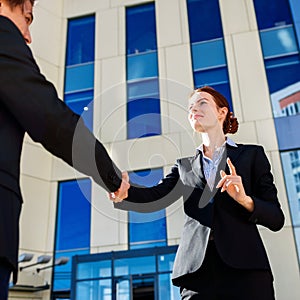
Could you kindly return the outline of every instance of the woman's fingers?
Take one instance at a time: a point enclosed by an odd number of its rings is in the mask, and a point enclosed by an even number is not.
[[[229,168],[230,172],[230,175],[227,175],[222,169],[220,172],[221,179],[220,180],[216,186],[216,188],[221,188],[221,192],[223,192],[229,188],[232,184],[234,188],[236,193],[240,193],[240,189],[239,185],[241,184],[241,180],[240,176],[237,176],[235,167],[232,163],[230,159],[231,158],[227,158],[227,164]]]
[[[216,186],[216,188],[217,188],[221,187],[226,180],[226,176],[227,176],[225,172],[222,170],[220,172],[221,179]]]
[[[227,179],[224,183],[222,187],[221,192],[224,192],[232,183],[232,181]]]
[[[230,172],[231,175],[237,175],[236,172],[236,170],[230,159],[231,158],[227,158],[227,162]]]

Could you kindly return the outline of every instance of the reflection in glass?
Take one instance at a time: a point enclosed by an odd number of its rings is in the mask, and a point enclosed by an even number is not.
[[[125,279],[121,280],[118,280],[116,286],[116,299],[119,300],[127,300],[131,299],[131,295],[130,294],[131,290],[130,281],[129,279]]]
[[[230,105],[230,109],[233,111],[227,64],[224,41],[221,16],[220,14],[219,1],[215,0],[206,1],[204,0],[187,0],[188,15],[189,23],[189,30],[191,45],[192,62],[193,66],[194,84],[195,88],[207,85],[212,86],[226,97]],[[213,14],[214,18],[210,18]]]
[[[148,52],[140,54],[136,54],[128,55],[127,58],[127,79],[128,81],[136,79],[149,78],[156,77],[158,73],[157,51],[150,51],[152,52]]]
[[[159,275],[159,300],[179,300],[181,299],[180,294],[179,287],[173,286],[173,285],[171,281],[171,274],[161,274],[163,275]]]
[[[166,254],[158,256],[158,268],[159,272],[168,272],[173,270],[173,266],[175,258],[175,253],[170,253],[172,254]]]
[[[91,195],[91,179],[81,179],[62,182],[59,183],[58,194],[58,203],[56,229],[55,249],[54,254],[54,259],[64,256],[70,257],[69,261],[66,265],[54,267],[53,275],[53,291],[66,290],[70,289],[71,281],[72,257],[75,255],[86,254],[90,252],[90,221],[91,207],[90,203]],[[78,220],[82,220],[79,223]]]
[[[146,52],[158,49],[157,48],[156,41],[156,26],[155,17],[154,4],[152,3],[147,4],[129,7],[126,10],[126,25],[127,31],[126,38],[127,54],[134,54]]]
[[[89,248],[87,249],[75,250],[71,250],[57,251],[54,255],[54,262],[57,258],[64,257],[68,257],[69,259],[68,263],[64,265],[59,266],[55,266],[53,272],[53,291],[56,291],[67,290],[70,288],[71,284],[72,262],[72,257],[75,255],[81,255],[88,254],[89,252]]]
[[[68,22],[67,45],[66,64],[67,66],[79,64],[94,61],[94,56],[95,48],[94,50],[95,40],[95,15],[81,18],[71,19]]]
[[[296,32],[295,28],[296,24],[293,23],[292,11],[288,0],[279,0],[275,1],[271,0],[254,0],[254,4],[264,59],[269,88],[271,94],[278,92],[291,86],[300,81],[300,66],[299,47],[297,43]]]
[[[146,248],[150,247],[161,246],[165,246],[167,243],[167,231],[166,216],[165,209],[150,213],[129,212],[128,215],[129,222],[128,225],[129,241],[129,245],[130,249]],[[145,186],[152,186],[156,184],[160,181],[163,176],[163,168],[158,168],[156,169],[152,169],[140,170],[133,172],[129,172],[130,181],[134,184]]]
[[[292,218],[292,222],[294,226],[300,226],[300,150],[296,150],[292,151],[281,152],[281,156],[284,172],[285,181],[286,185],[289,203],[291,216]]]
[[[76,288],[76,300],[100,300],[98,299],[105,300],[112,300],[112,283],[110,279],[105,279],[107,280],[95,281],[88,281],[78,282]]]
[[[287,0],[253,0],[260,37],[266,72],[272,105],[279,149],[281,152],[281,158],[292,221],[298,246],[299,244],[296,228],[300,225],[300,171],[299,150],[293,150],[300,148],[299,130],[300,118],[300,66],[299,45],[297,39],[298,22],[295,22],[297,13],[290,5],[291,1]]]
[[[93,104],[94,90],[92,89],[90,90],[83,91],[79,92],[76,92],[65,94],[65,102],[68,106],[74,112],[82,117],[87,127],[92,131],[93,129]]]
[[[72,292],[73,290],[72,299],[81,300],[96,300],[103,299],[107,300],[132,299],[153,299],[170,300],[175,300],[180,299],[180,293],[178,288],[173,286],[171,281],[171,277],[177,246],[170,246],[168,247],[157,247],[150,249],[138,249],[138,250],[110,252],[79,256],[73,257]]]
[[[128,103],[127,108],[127,138],[129,139],[146,137],[161,134],[160,95],[158,81],[158,61],[156,35],[155,7],[154,3],[150,3],[141,5],[128,7],[126,9],[126,46],[127,50],[126,54],[127,64],[127,98]]]
[[[78,265],[77,274],[77,279],[88,279],[93,278],[112,277],[111,262],[110,260],[102,260],[104,261],[90,262],[82,263]]]
[[[300,81],[296,83],[295,83],[284,88],[272,94],[271,93],[271,98],[273,109],[273,113],[275,118],[280,117],[286,117],[299,114],[300,112]]]
[[[270,30],[265,30],[260,32],[261,35],[262,47],[265,58],[273,57],[277,55],[281,55],[293,53],[298,52],[296,39],[294,29],[292,25],[288,26],[284,26],[279,28],[277,27]]]
[[[132,275],[135,274],[141,274],[154,273],[156,268],[155,263],[155,257],[153,256],[145,256],[143,257],[116,259],[114,263],[114,276],[122,276],[130,274]]]

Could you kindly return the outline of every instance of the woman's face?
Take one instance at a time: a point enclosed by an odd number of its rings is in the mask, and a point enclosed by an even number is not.
[[[227,108],[225,107],[221,108],[217,107],[215,102],[213,96],[206,92],[196,92],[189,100],[189,113],[188,117],[191,125],[193,129],[197,132],[207,132],[213,129],[221,129],[222,131],[224,121],[227,113]]]

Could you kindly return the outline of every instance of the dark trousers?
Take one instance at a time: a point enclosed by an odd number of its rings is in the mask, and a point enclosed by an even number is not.
[[[214,242],[210,240],[203,264],[199,270],[187,277],[183,287],[181,287],[181,299],[184,300],[252,300],[274,300],[273,276],[270,271],[264,270],[243,270],[231,268],[222,261],[216,249]]]
[[[8,299],[8,295],[9,281],[12,270],[11,266],[6,262],[0,259],[0,300],[6,300]]]

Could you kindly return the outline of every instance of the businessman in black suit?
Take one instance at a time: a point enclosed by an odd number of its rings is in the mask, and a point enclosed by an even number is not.
[[[284,223],[284,216],[277,197],[277,190],[274,184],[268,160],[262,146],[237,144],[224,135],[228,133],[235,133],[238,128],[238,121],[230,112],[228,103],[225,97],[210,87],[204,87],[196,90],[190,98],[189,119],[194,130],[202,135],[203,144],[198,147],[196,155],[192,157],[178,159],[171,171],[157,186],[147,188],[131,186],[128,192],[128,197],[122,202],[115,198],[118,193],[113,193],[110,197],[115,203],[115,208],[145,212],[160,210],[183,196],[184,203],[185,221],[180,244],[177,252],[172,275],[173,284],[180,287],[182,299],[221,300],[274,300],[273,277],[268,259],[257,225],[262,225],[273,231],[277,231],[281,229]]]
[[[9,276],[14,271],[14,281],[16,281],[19,234],[19,219],[22,203],[22,198],[19,184],[20,158],[24,134],[27,132],[33,140],[40,143],[49,151],[83,173],[92,177],[96,183],[111,192],[118,191],[118,198],[126,197],[129,186],[126,178],[122,180],[120,171],[114,164],[103,146],[86,127],[81,117],[73,113],[58,97],[54,86],[42,76],[27,44],[31,42],[29,27],[33,19],[32,9],[33,11],[34,0],[0,0],[0,300],[7,299]]]

